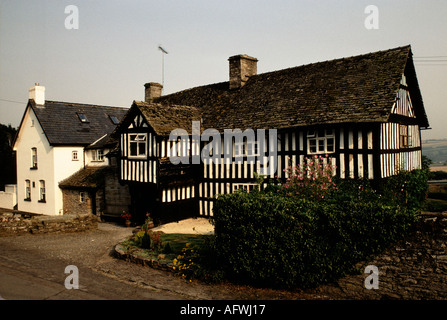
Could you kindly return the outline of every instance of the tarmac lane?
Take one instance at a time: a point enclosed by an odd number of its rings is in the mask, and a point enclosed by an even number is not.
[[[226,283],[218,284],[209,284],[198,281],[187,282],[171,273],[118,259],[112,256],[115,245],[132,234],[132,229],[109,223],[100,222],[97,230],[60,234],[43,234],[0,237],[0,297],[7,300],[171,300],[269,300],[322,299],[319,295],[249,287]],[[75,274],[77,278],[78,288],[72,287],[75,283]],[[70,269],[66,272],[67,267],[76,269],[76,273]]]
[[[130,229],[120,228],[109,225],[101,224],[99,230],[71,234],[39,235],[28,235],[0,238],[0,298],[7,300],[159,300],[185,299],[183,295],[174,293],[170,291],[140,285],[136,282],[125,281],[119,276],[110,276],[96,268],[103,263],[115,260],[110,255],[110,249],[124,236],[131,233]],[[74,283],[73,273],[65,271],[68,265],[76,266],[78,288],[70,288],[70,284]]]

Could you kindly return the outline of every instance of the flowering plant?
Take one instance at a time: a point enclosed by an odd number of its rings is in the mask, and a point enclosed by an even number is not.
[[[288,176],[287,180],[283,186],[289,196],[298,196],[304,198],[315,200],[320,200],[324,198],[328,191],[336,187],[333,179],[336,167],[332,164],[332,160],[327,154],[325,157],[316,155],[309,158],[305,156],[303,164],[295,166],[289,165],[288,168],[284,169]]]
[[[126,220],[131,220],[131,215],[130,213],[126,213],[123,211],[122,215],[120,216]]]

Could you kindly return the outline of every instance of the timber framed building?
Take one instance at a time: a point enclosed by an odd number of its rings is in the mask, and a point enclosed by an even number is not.
[[[200,123],[201,132],[212,127],[223,136],[224,130],[240,130],[276,129],[276,136],[255,137],[265,139],[267,150],[275,144],[277,169],[268,176],[286,180],[285,168],[291,164],[302,164],[306,156],[329,155],[338,175],[342,178],[383,179],[395,174],[400,169],[410,170],[421,167],[421,130],[429,127],[418,83],[410,45],[353,57],[321,62],[257,75],[257,60],[244,54],[229,58],[229,81],[194,88],[161,97],[161,84],[146,83],[145,102],[135,101],[114,134],[119,141],[120,180],[129,185],[134,213],[142,218],[148,212],[163,220],[173,220],[196,215],[211,216],[214,198],[218,194],[230,193],[239,188],[253,188],[255,184],[254,172],[259,171],[260,163],[247,156],[258,153],[256,146],[233,144],[233,157],[229,162],[222,154],[217,161],[173,165],[170,160],[173,144],[178,145],[179,154],[190,158],[199,155],[206,142],[193,140],[192,122]],[[189,137],[182,141],[169,141],[169,134],[175,129],[187,130]],[[243,161],[235,162],[235,153],[243,154]]]

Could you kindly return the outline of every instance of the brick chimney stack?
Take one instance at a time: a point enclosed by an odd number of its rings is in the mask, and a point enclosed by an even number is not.
[[[247,80],[252,76],[257,74],[257,65],[258,59],[254,58],[247,55],[237,55],[231,57],[228,59],[229,63],[229,74],[230,78],[229,81],[229,85],[230,89],[238,89],[244,86]]]
[[[153,82],[149,82],[151,83],[147,83],[144,85],[145,89],[145,102],[151,103],[155,98],[157,98],[161,97],[162,93],[163,86],[161,84]]]

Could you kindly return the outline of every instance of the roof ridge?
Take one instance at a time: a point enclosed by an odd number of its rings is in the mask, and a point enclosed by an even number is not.
[[[402,50],[406,48],[411,49],[411,45],[407,45],[405,46],[404,46],[388,49],[366,53],[358,55],[356,55],[345,57],[337,58],[326,60],[309,63],[287,68],[271,71],[266,72],[257,74],[251,77],[250,78],[274,73],[298,68],[310,66],[325,63],[333,63],[339,61],[347,60],[355,58],[363,58],[367,56],[378,54],[383,54],[392,51]]]
[[[411,46],[409,43],[408,45],[387,49],[356,55],[320,61],[289,67],[282,69],[259,73],[250,77],[251,78],[255,78],[257,77],[288,70],[324,63],[333,63],[339,61],[347,60],[349,59],[366,57],[366,56],[383,53],[382,54],[392,51],[407,49],[411,50]],[[155,100],[159,99],[162,101],[176,95],[182,94],[190,91],[208,87],[211,87],[225,84],[230,82],[228,81],[224,81],[222,82],[217,82],[215,83],[202,85],[186,89],[171,93],[167,95],[163,95]]]
[[[161,107],[166,107],[167,105],[167,104],[156,102],[150,102],[134,100],[134,102],[136,105],[140,105],[147,106],[153,105]],[[191,105],[181,104],[174,104],[168,103],[169,107],[173,107],[190,108],[196,109],[200,111],[201,110],[199,107]]]
[[[70,105],[75,106],[82,106],[95,107],[106,108],[110,108],[117,109],[115,108],[123,109],[127,109],[130,107],[114,106],[110,106],[94,104],[84,103],[67,102],[63,101],[45,100],[45,103],[60,104]]]

